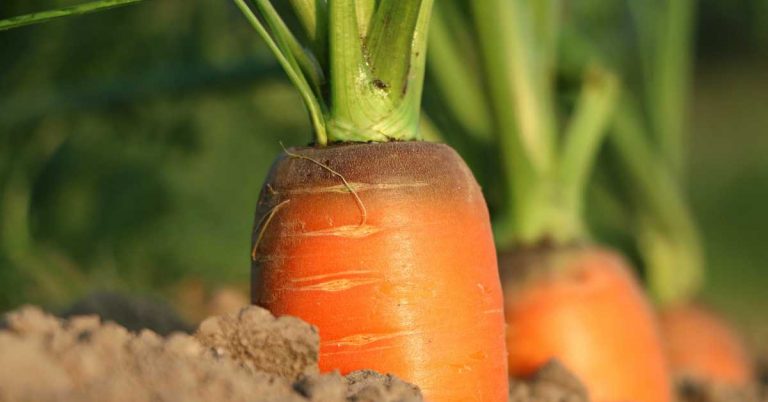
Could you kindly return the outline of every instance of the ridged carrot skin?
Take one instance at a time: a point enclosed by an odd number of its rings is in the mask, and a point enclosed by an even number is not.
[[[508,393],[502,295],[487,208],[477,182],[461,158],[448,146],[421,142],[398,142],[294,149],[280,156],[273,166],[260,197],[254,228],[253,301],[277,314],[295,315],[319,327],[321,339],[319,362],[322,371],[340,370],[344,374],[364,367],[396,375],[421,387],[427,401],[507,401]]]
[[[667,344],[667,350],[672,371],[677,378],[690,378],[711,383],[741,387],[746,386],[753,381],[753,367],[742,341],[726,322],[714,312],[700,305],[688,303],[666,308],[660,313],[662,333]]]
[[[505,311],[508,328],[509,371],[512,376],[527,376],[551,359],[556,358],[579,377],[586,385],[592,401],[599,402],[633,401],[638,402],[668,402],[672,400],[669,375],[657,322],[650,305],[623,259],[611,251],[590,246],[563,248],[543,248],[501,256],[502,279],[505,295]]]

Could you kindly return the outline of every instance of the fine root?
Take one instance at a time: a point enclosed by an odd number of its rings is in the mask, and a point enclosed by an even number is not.
[[[257,226],[259,228],[259,232],[257,237],[254,243],[251,254],[252,261],[256,261],[258,247],[266,231],[266,229],[277,212],[282,206],[290,202],[290,198],[278,203],[278,204],[271,208],[267,214],[262,217]]]
[[[367,222],[367,211],[364,204],[356,190],[353,187],[342,174],[334,170],[327,165],[317,160],[307,156],[291,152],[285,148],[281,141],[280,144],[286,154],[291,157],[307,160],[319,166],[335,176],[339,177],[342,182],[347,189],[353,196],[361,212],[361,219],[360,226],[364,226]]]

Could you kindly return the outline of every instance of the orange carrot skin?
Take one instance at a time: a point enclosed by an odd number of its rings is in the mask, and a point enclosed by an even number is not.
[[[661,327],[667,346],[667,351],[672,371],[676,377],[694,379],[711,383],[741,387],[749,385],[753,380],[753,367],[741,339],[722,318],[712,311],[698,304],[687,303],[665,308],[661,313]]]
[[[289,151],[308,156],[341,174],[361,199],[362,207],[338,177],[312,161],[284,155],[274,165],[260,200],[253,239],[259,238],[260,223],[279,204],[259,242],[253,269],[253,301],[278,314],[295,315],[319,327],[321,338],[319,362],[322,371],[339,370],[343,373],[366,368],[394,374],[421,387],[427,401],[507,401],[508,388],[504,333],[503,300],[488,213],[480,189],[465,164],[453,150],[441,144],[409,143],[348,145],[321,149],[308,148]]]
[[[502,264],[506,316],[508,327],[509,370],[512,376],[527,376],[551,359],[556,358],[572,371],[585,383],[592,401],[599,402],[633,401],[638,402],[671,402],[671,386],[657,322],[650,305],[624,261],[613,252],[593,247],[578,248],[547,249],[530,258],[504,258]]]

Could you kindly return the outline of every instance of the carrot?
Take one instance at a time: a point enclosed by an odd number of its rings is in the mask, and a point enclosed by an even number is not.
[[[528,376],[552,358],[556,358],[580,377],[589,391],[592,401],[617,401],[658,402],[671,400],[669,379],[660,335],[655,324],[654,312],[623,259],[614,252],[593,246],[550,249],[545,247],[503,256],[501,260],[505,300],[505,314],[509,327],[507,338],[510,376]]]
[[[419,111],[431,1],[291,1],[307,42],[297,39],[267,0],[255,0],[255,12],[241,0],[234,0],[269,45],[304,98],[314,129],[314,146],[286,149],[275,161],[259,197],[252,237],[252,302],[264,306],[277,315],[295,315],[318,327],[321,339],[319,364],[322,371],[371,369],[394,374],[419,386],[428,401],[507,401],[508,391],[502,295],[490,222],[483,195],[468,167],[449,146],[419,142]]]
[[[264,221],[280,204],[266,229],[255,226],[254,241],[260,237],[253,269],[253,301],[278,314],[296,315],[319,327],[322,340],[319,361],[322,371],[339,370],[344,373],[364,368],[393,373],[420,386],[430,401],[500,401],[506,398],[505,354],[501,294],[489,220],[481,191],[463,161],[448,146],[419,142],[407,142],[292,149],[277,161],[269,176],[259,202],[256,222]]]
[[[678,378],[687,378],[710,383],[742,387],[749,385],[754,380],[752,363],[740,338],[720,316],[709,309],[695,303],[686,303],[681,305],[669,306],[661,310],[661,326],[667,345],[667,351],[673,374]]]
[[[551,359],[559,359],[585,383],[594,401],[670,402],[671,386],[656,318],[640,286],[621,257],[591,242],[584,220],[584,194],[597,153],[604,138],[622,87],[616,74],[602,64],[583,66],[580,92],[571,108],[561,108],[555,82],[560,16],[556,1],[483,0],[466,2],[475,21],[462,23],[464,8],[445,1],[436,6],[433,41],[438,44],[434,62],[430,64],[448,110],[461,122],[462,140],[474,147],[468,153],[482,156],[470,166],[487,167],[490,163],[496,172],[484,186],[498,194],[494,223],[497,245],[502,250],[500,264],[506,309],[508,362],[510,375],[527,376]],[[484,68],[479,74],[471,70],[475,65]],[[458,111],[482,111],[478,113],[462,113]],[[443,126],[446,131],[456,128]]]

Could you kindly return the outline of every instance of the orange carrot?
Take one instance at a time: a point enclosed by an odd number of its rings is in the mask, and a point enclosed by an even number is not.
[[[690,378],[717,384],[736,386],[747,386],[753,379],[753,368],[740,338],[723,319],[710,310],[694,303],[687,303],[665,308],[661,313],[661,327],[666,342],[670,364],[674,375],[679,378]]]
[[[420,108],[425,62],[427,32],[433,0],[322,1],[289,1],[303,33],[295,35],[269,0],[254,0],[252,8],[243,0],[234,1],[276,56],[305,102],[314,130],[314,147],[286,150],[273,165],[259,198],[252,240],[252,300],[279,315],[295,315],[318,327],[321,340],[319,363],[322,371],[338,370],[343,373],[366,368],[394,374],[419,386],[430,402],[471,401],[500,402],[508,399],[502,294],[488,212],[477,182],[459,156],[449,146],[419,142]]]
[[[448,146],[419,142],[398,142],[290,149],[275,162],[260,197],[254,229],[253,301],[277,314],[295,315],[319,327],[321,342],[319,361],[322,371],[339,370],[343,373],[366,368],[392,373],[419,386],[429,401],[506,401],[508,397],[502,297],[488,212],[479,187],[463,160]]]
[[[628,401],[643,402],[667,402],[671,400],[671,389],[660,336],[652,309],[623,259],[611,251],[590,246],[582,248],[540,248],[505,256],[501,260],[502,278],[505,294],[505,314],[509,328],[507,336],[510,375],[527,376],[552,358],[556,358],[583,380],[594,402]]]

